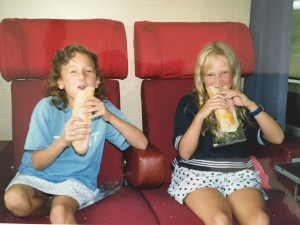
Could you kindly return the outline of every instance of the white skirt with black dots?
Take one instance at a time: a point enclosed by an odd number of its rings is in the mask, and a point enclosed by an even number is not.
[[[226,197],[233,192],[239,189],[247,187],[251,187],[259,189],[262,193],[265,200],[269,199],[268,198],[260,183],[259,172],[251,169],[247,169],[241,170],[237,172],[230,172],[222,173],[224,172],[206,171],[200,171],[183,167],[176,165],[173,172],[172,177],[171,183],[168,189],[168,193],[173,197],[180,203],[183,204],[184,198],[190,193],[202,187],[207,187],[214,188],[220,191]]]

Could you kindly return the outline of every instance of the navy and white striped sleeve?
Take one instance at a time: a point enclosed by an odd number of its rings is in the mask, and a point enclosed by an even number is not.
[[[177,106],[175,117],[174,130],[173,141],[173,145],[176,150],[178,150],[180,141],[182,137],[189,127],[193,120],[196,112],[193,112],[193,96],[189,95],[185,95],[187,96],[182,97],[179,102]]]

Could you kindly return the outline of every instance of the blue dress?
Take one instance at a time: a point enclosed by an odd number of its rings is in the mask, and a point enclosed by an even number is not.
[[[46,97],[37,104],[33,112],[30,123],[29,129],[26,140],[22,160],[16,176],[10,183],[8,187],[13,184],[20,183],[29,185],[45,193],[53,195],[67,195],[73,197],[78,201],[81,208],[90,204],[96,201],[100,198],[97,186],[97,177],[100,170],[104,144],[105,140],[107,140],[116,146],[121,150],[125,150],[129,145],[122,134],[108,122],[99,117],[92,119],[89,147],[87,153],[84,155],[77,154],[72,146],[66,147],[56,160],[46,168],[42,170],[37,170],[32,167],[31,155],[33,151],[43,149],[47,147],[63,134],[65,123],[72,117],[72,109],[68,107],[63,110],[58,110],[51,102],[51,97]],[[115,107],[110,101],[104,99],[105,106],[114,114],[126,121],[127,120],[120,110]]]

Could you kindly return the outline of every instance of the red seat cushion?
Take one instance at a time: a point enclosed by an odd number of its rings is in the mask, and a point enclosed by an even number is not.
[[[163,187],[156,189],[143,190],[142,192],[145,197],[151,206],[159,221],[159,224],[168,225],[170,224],[175,225],[191,225],[195,224],[200,225],[204,225],[204,223],[185,205],[180,204],[171,197],[169,195],[167,192],[168,185],[165,184]]]
[[[134,225],[147,224],[152,225],[159,224],[156,217],[153,213],[152,209],[144,198],[140,191],[137,190],[130,187],[123,187],[121,191],[101,201],[80,210],[76,214],[76,219],[79,224],[113,224],[117,225],[121,224],[128,225]],[[8,223],[45,224],[50,224],[49,216],[45,216],[22,218],[14,216],[6,210],[1,214],[0,223]]]

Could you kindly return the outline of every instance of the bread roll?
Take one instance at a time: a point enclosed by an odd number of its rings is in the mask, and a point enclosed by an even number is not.
[[[94,94],[95,88],[93,87],[86,87],[83,89],[79,88],[73,104],[73,109],[72,113],[73,117],[79,117],[83,119],[83,122],[77,122],[77,121],[73,124],[82,124],[82,123],[86,124],[91,125],[91,119],[88,117],[92,115],[88,113],[83,115],[82,111],[86,108],[80,107],[86,99],[93,96]],[[82,155],[85,154],[88,148],[89,143],[90,135],[85,139],[71,142],[74,148],[77,153]]]
[[[230,107],[232,108],[220,109],[216,109],[214,112],[215,115],[221,132],[234,132],[238,129],[239,125],[239,124],[234,107]],[[211,98],[212,97],[220,91],[218,88],[211,86],[207,87],[206,88],[207,92],[209,97]],[[224,87],[224,91],[226,88],[227,87]]]

